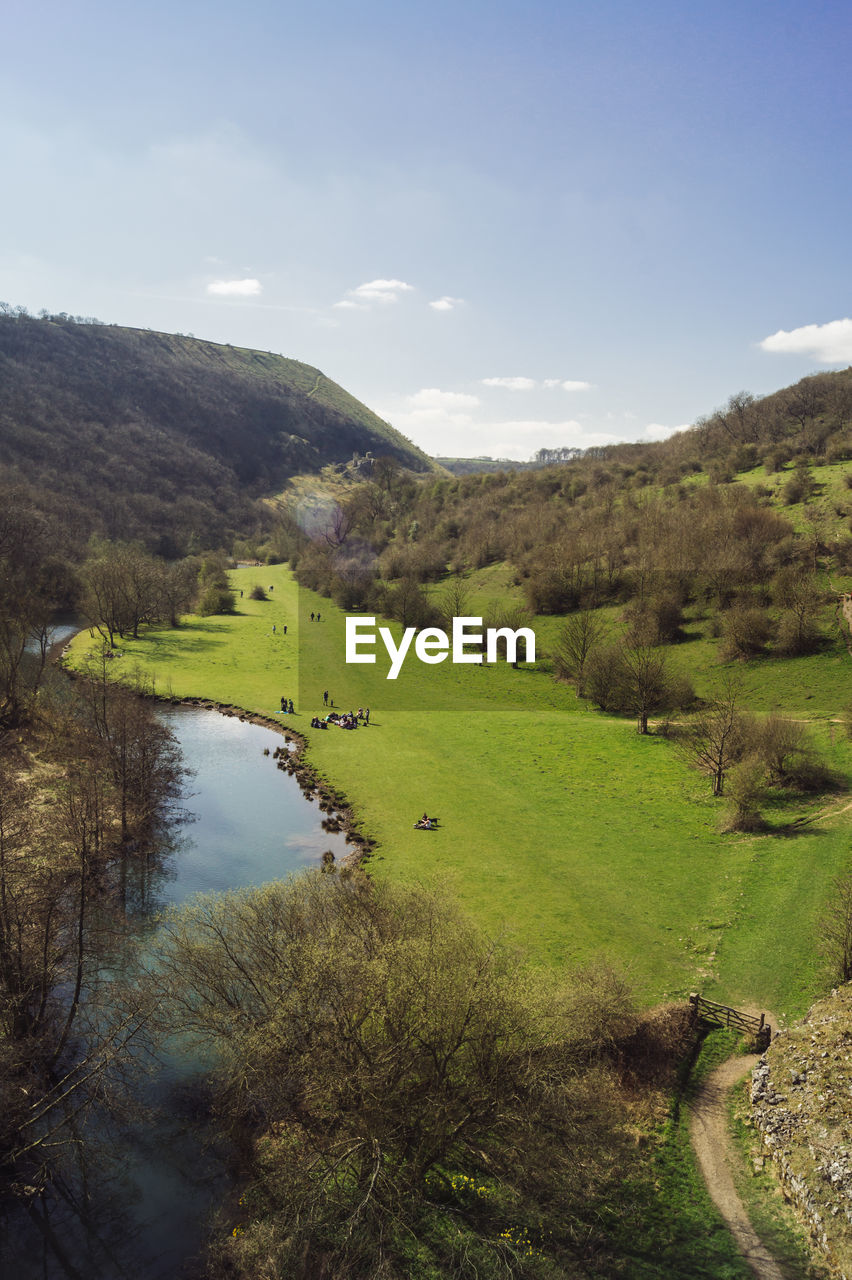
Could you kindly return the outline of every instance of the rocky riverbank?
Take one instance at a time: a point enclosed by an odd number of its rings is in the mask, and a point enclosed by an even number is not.
[[[364,866],[376,844],[357,829],[355,817],[346,797],[336,791],[304,761],[305,739],[287,727],[279,719],[248,711],[235,705],[223,704],[199,697],[176,698],[164,697],[159,699],[174,704],[210,710],[271,729],[283,735],[286,744],[274,752],[278,768],[294,776],[306,798],[317,801],[319,808],[328,815],[322,825],[329,832],[344,832],[346,840],[354,849],[339,865],[351,868]]]

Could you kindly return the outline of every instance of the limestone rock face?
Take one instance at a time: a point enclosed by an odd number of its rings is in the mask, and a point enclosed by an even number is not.
[[[852,1277],[852,986],[846,985],[812,1007],[802,1024],[778,1033],[756,1067],[752,1077],[751,1098],[754,1121],[788,1198],[835,1276],[848,1280]]]

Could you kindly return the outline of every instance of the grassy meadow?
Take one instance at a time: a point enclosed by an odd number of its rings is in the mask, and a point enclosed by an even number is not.
[[[790,802],[768,812],[772,832],[760,837],[720,834],[721,804],[666,738],[637,736],[633,721],[601,715],[551,678],[545,667],[423,665],[411,653],[397,682],[386,681],[387,660],[380,642],[375,666],[344,663],[344,614],[328,600],[297,587],[286,566],[236,569],[230,576],[239,598],[235,615],[185,619],[179,630],[150,630],[137,641],[123,641],[119,671],[138,666],[155,680],[158,693],[202,697],[277,716],[282,695],[293,698],[296,715],[277,718],[308,741],[307,761],[353,805],[363,831],[379,844],[370,863],[372,875],[406,879],[448,878],[460,899],[487,931],[508,934],[533,962],[555,972],[601,955],[627,970],[641,1001],[652,1003],[700,989],[711,997],[793,1016],[806,1007],[821,981],[814,937],[832,879],[852,856],[852,809],[848,797]],[[834,719],[852,695],[852,659],[836,627],[831,647],[814,657],[749,663],[745,678],[753,706],[813,720],[821,745],[836,769],[852,775],[852,747]],[[719,676],[717,642],[697,638],[678,647],[675,655],[704,693]],[[322,713],[325,688],[340,711],[370,706],[370,725],[355,732],[310,730],[311,716]],[[507,573],[497,566],[470,580],[473,613],[507,592]],[[431,833],[412,829],[424,809],[440,817],[440,829]],[[559,620],[543,618],[536,627],[540,648],[553,636]],[[85,631],[73,642],[71,662],[79,662],[91,641]],[[266,602],[248,599],[255,583],[272,590]]]

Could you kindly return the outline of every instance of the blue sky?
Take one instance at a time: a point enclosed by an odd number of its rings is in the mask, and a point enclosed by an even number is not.
[[[813,371],[852,364],[849,250],[852,207],[849,50],[852,10],[847,3],[660,3],[430,0],[430,5],[322,0],[309,6],[248,0],[240,7],[193,0],[175,5],[12,0],[5,17],[0,134],[0,299],[274,351],[317,365],[431,453],[528,457],[539,447],[657,438],[707,412],[741,389],[763,394]]]

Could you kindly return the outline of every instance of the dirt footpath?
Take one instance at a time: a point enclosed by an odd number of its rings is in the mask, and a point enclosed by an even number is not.
[[[748,1055],[729,1059],[709,1075],[699,1090],[691,1109],[690,1129],[693,1146],[712,1199],[724,1218],[742,1254],[759,1280],[787,1280],[786,1274],[770,1254],[752,1228],[741,1200],[735,1188],[731,1171],[731,1146],[728,1132],[727,1097],[732,1087],[755,1067],[759,1055]]]
[[[842,614],[848,625],[850,632],[852,632],[852,595],[844,594],[841,599],[841,608]]]

